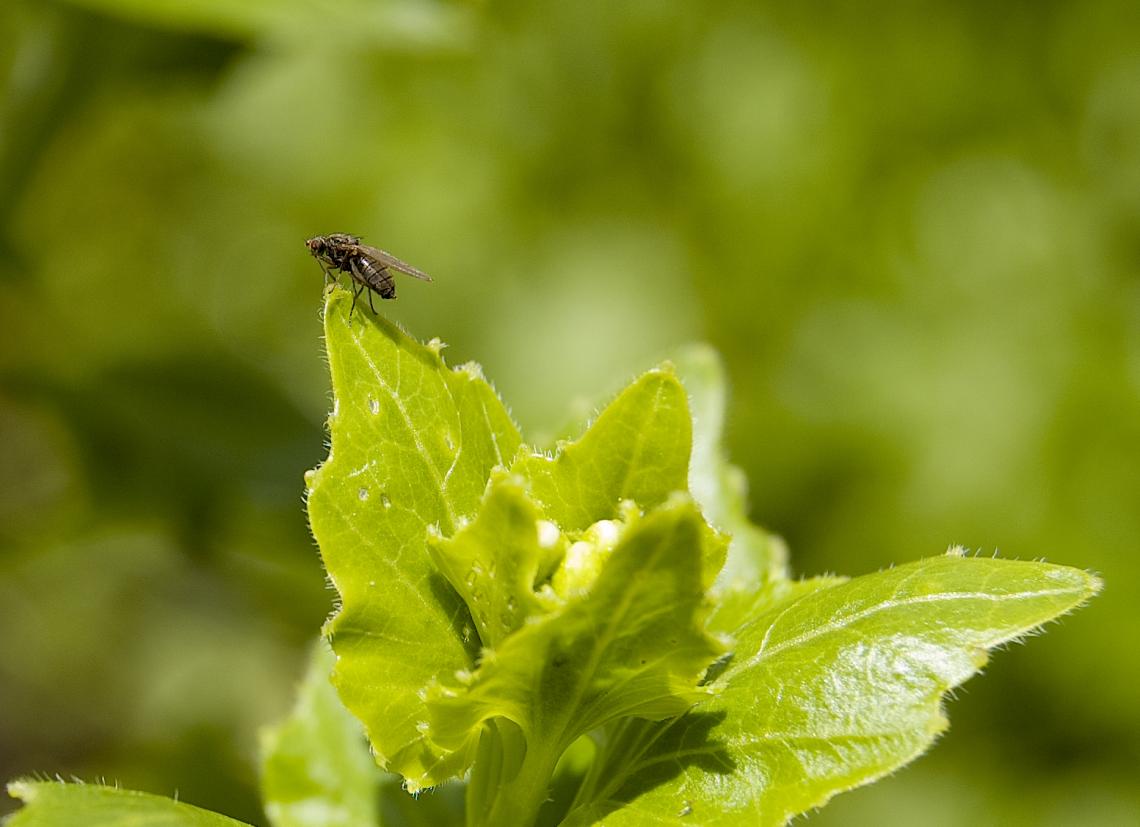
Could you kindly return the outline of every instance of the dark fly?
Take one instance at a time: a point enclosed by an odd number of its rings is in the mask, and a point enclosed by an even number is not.
[[[376,313],[372,301],[372,292],[378,293],[382,299],[393,299],[396,295],[396,287],[391,271],[396,271],[426,281],[432,281],[430,276],[385,251],[360,243],[360,238],[348,234],[336,233],[308,239],[305,244],[321,266],[325,274],[327,284],[330,279],[335,279],[334,271],[348,273],[356,283],[350,316],[354,310],[356,299],[367,288],[370,307]]]

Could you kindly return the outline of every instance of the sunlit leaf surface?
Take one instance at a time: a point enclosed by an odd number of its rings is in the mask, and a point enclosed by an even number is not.
[[[515,463],[512,470],[529,479],[532,496],[544,507],[546,516],[566,531],[582,530],[595,521],[615,517],[621,500],[632,500],[645,509],[661,504],[674,491],[686,490],[692,426],[684,388],[671,370],[658,369],[647,372],[611,401],[578,441],[563,445],[553,458],[531,453]]]
[[[777,825],[828,800],[832,795],[880,777],[922,753],[948,724],[942,710],[943,694],[975,674],[987,660],[987,650],[1018,637],[1089,599],[1100,584],[1084,571],[1041,563],[964,558],[949,554],[843,582],[806,580],[776,605],[740,625],[732,660],[713,683],[721,692],[691,714],[663,725],[636,722],[613,734],[601,772],[569,823],[627,825],[667,822],[683,814],[701,825]]]
[[[330,457],[309,477],[309,515],[328,572],[341,597],[341,608],[327,627],[337,658],[334,681],[346,706],[364,723],[382,766],[428,787],[456,771],[440,763],[444,757],[423,739],[420,724],[428,717],[418,692],[436,677],[469,667],[479,642],[466,606],[434,565],[427,550],[428,530],[450,535],[476,512],[492,468],[511,460],[520,438],[501,402],[473,364],[452,370],[443,363],[438,346],[421,346],[392,324],[360,309],[350,320],[351,294],[336,290],[327,301],[325,324],[334,393]]]
[[[242,822],[165,797],[93,784],[21,780],[8,784],[8,794],[23,800],[25,807],[4,823],[10,827],[133,827],[240,827]]]

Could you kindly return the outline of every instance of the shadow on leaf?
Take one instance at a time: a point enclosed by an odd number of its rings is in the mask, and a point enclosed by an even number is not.
[[[429,587],[433,597],[440,607],[447,613],[451,627],[457,639],[461,641],[470,658],[471,665],[476,662],[481,646],[481,641],[466,603],[444,576],[436,570],[429,575]]]
[[[587,824],[599,820],[609,813],[626,806],[647,792],[672,782],[693,768],[715,775],[731,775],[737,768],[725,744],[712,737],[713,730],[727,717],[725,712],[706,713],[691,712],[683,716],[665,721],[629,720],[619,723],[602,748],[600,765],[592,775],[598,785],[588,800],[581,801],[571,812],[566,824]],[[683,809],[683,802],[678,802],[678,810]]]

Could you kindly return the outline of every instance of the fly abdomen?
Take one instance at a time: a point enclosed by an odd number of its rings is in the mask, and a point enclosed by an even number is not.
[[[375,290],[384,299],[393,299],[396,294],[395,284],[391,272],[385,267],[379,267],[367,257],[359,256],[353,262],[353,274],[370,289]]]

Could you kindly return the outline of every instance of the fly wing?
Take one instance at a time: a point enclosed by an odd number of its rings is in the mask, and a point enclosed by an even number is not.
[[[374,260],[378,266],[393,269],[412,277],[426,281],[433,281],[429,275],[385,251],[367,245],[359,244],[357,248],[358,254]]]

